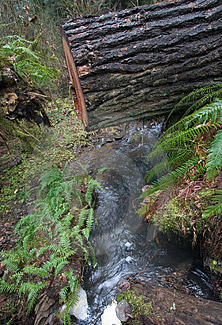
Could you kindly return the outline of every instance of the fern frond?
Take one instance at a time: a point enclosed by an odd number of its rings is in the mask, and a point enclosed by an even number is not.
[[[59,295],[61,300],[64,302],[66,302],[67,298],[67,295],[69,287],[68,286],[64,286],[66,287],[63,287],[60,291]]]
[[[24,273],[29,274],[37,275],[44,278],[48,278],[50,275],[46,270],[40,267],[37,267],[33,265],[28,265],[24,267],[23,271]]]
[[[190,105],[202,98],[204,96],[206,96],[210,94],[216,90],[220,89],[222,86],[222,84],[217,84],[204,88],[200,88],[193,91],[186,96],[184,97],[178,102],[170,113],[168,117],[168,119],[169,119],[171,115],[178,111],[182,109],[186,111],[188,113],[184,113],[187,115],[190,110]]]
[[[100,184],[97,180],[93,179],[90,179],[87,183],[87,191],[85,195],[85,199],[87,203],[88,203],[90,207],[91,205],[93,196],[93,192],[95,188],[97,188],[101,189],[101,185]]]
[[[218,216],[222,215],[222,190],[217,190],[215,194],[212,198],[212,201],[216,202],[212,205],[208,206],[206,210],[204,211],[203,216],[205,218],[213,216]]]
[[[218,170],[222,168],[222,130],[219,130],[214,139],[211,143],[211,145],[209,149],[209,155],[207,158],[206,164],[207,170],[207,175],[208,179],[211,179],[216,176]]]
[[[74,274],[73,270],[68,270],[70,271],[65,272],[65,274],[68,278],[70,291],[73,293],[78,290],[79,284],[77,280],[77,276],[75,275]]]
[[[97,175],[99,175],[103,173],[105,171],[109,169],[106,167],[102,167],[104,168],[99,169],[97,173]]]
[[[78,229],[80,229],[84,224],[87,218],[88,214],[88,209],[84,208],[80,210],[80,213],[78,217]]]
[[[204,96],[198,100],[187,109],[183,116],[186,116],[197,110],[206,105],[209,104],[217,99],[222,99],[222,84],[220,89],[219,87],[219,89],[209,93]]]
[[[183,166],[179,167],[175,170],[163,176],[159,179],[153,183],[147,189],[141,196],[141,198],[145,198],[146,196],[150,195],[159,190],[162,190],[174,184],[180,180],[189,169],[193,166],[198,163],[199,159],[198,157],[195,157],[186,162]]]
[[[74,237],[75,243],[76,241],[77,245],[78,243],[82,250],[83,249],[84,251],[84,245],[82,235],[79,233],[75,233]]]
[[[57,277],[58,273],[62,270],[65,265],[69,264],[69,263],[66,259],[65,261],[61,261],[56,267],[55,272],[55,279]]]
[[[28,313],[33,309],[36,299],[37,295],[41,289],[42,289],[48,284],[45,282],[40,282],[36,283],[32,282],[25,282],[23,283],[22,283],[19,289],[18,294],[20,297],[23,293],[24,294],[28,293],[28,297],[27,299],[29,304],[28,307]]]
[[[6,281],[5,280],[4,278],[0,280],[0,293],[8,292],[9,293],[16,292],[18,288],[17,285],[10,283]]]
[[[37,296],[41,289],[42,290],[47,284],[43,282],[38,282],[40,283],[34,284],[32,283],[29,289],[28,298],[27,297],[28,303],[28,311],[26,312],[30,313],[32,310],[35,304]]]
[[[155,178],[160,176],[164,173],[168,172],[173,169],[177,168],[178,166],[182,164],[186,161],[193,155],[193,151],[188,147],[184,148],[178,147],[172,147],[166,154],[166,158],[161,161],[152,168],[151,167],[150,171],[146,174],[145,179],[148,183],[149,182]]]
[[[88,217],[86,223],[86,229],[85,227],[82,231],[87,240],[89,239],[89,237],[92,227],[94,220],[94,212],[92,208],[90,209],[89,209],[88,213]]]
[[[6,266],[8,270],[14,272],[18,272],[19,270],[18,261],[11,259],[7,259],[3,261],[4,265]]]
[[[22,279],[24,275],[24,273],[22,272],[18,272],[14,274],[10,277],[10,280],[14,281],[15,279],[16,282],[17,287],[21,281],[22,283]]]
[[[37,258],[44,254],[45,252],[51,250],[52,249],[52,245],[47,245],[42,247],[36,252],[36,256]]]
[[[66,231],[62,233],[59,237],[59,243],[62,248],[67,250],[67,251],[71,249],[70,235],[68,231]]]
[[[197,111],[188,116],[186,116],[176,123],[165,132],[158,140],[152,152],[148,155],[147,159],[151,161],[157,157],[158,157],[165,151],[170,150],[174,147],[180,145],[190,145],[195,137],[199,136],[201,132],[205,132],[214,127],[215,127],[216,122],[219,126],[222,122],[220,119],[222,115],[222,100],[218,100],[203,107]]]

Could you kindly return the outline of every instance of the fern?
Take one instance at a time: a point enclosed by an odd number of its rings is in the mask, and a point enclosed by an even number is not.
[[[222,88],[222,84],[217,84],[204,88],[196,89],[186,96],[184,97],[178,102],[170,113],[168,119],[169,119],[171,115],[181,110],[185,111],[185,115],[187,115],[191,113],[195,108],[198,109],[204,105],[205,105],[204,99],[202,104],[200,101],[204,98],[209,97],[210,97],[212,93],[214,93]],[[195,103],[200,103],[200,106]],[[195,105],[197,106],[193,106],[194,105]]]
[[[78,289],[79,285],[77,280],[77,276],[75,275],[74,274],[73,270],[69,270],[71,271],[65,272],[65,274],[68,278],[69,286],[71,293],[75,293],[73,292],[78,291]]]
[[[211,202],[207,208],[204,208],[205,205],[201,196],[196,194],[206,184],[211,188],[215,188],[216,182],[210,182],[222,168],[222,83],[205,89],[196,90],[180,101],[175,107],[173,112],[183,108],[185,112],[184,116],[177,122],[166,130],[158,140],[152,152],[148,155],[147,160],[154,165],[146,175],[147,182],[154,181],[146,189],[141,197],[145,198],[139,213],[148,219],[153,218],[162,222],[168,230],[171,220],[173,225],[177,222],[177,214],[172,216],[170,210],[170,196],[165,189],[170,189],[173,184],[179,183],[180,188],[176,187],[176,191],[174,197],[177,203],[178,211],[182,211],[186,216],[188,221],[183,218],[183,223],[179,226],[187,234],[186,227],[193,231],[193,243],[196,243],[197,229],[201,233],[204,228],[204,224],[203,218],[208,218],[208,228],[213,216],[220,216],[222,213],[222,190],[216,190],[215,195],[211,198],[209,194],[205,194],[206,202]],[[197,211],[189,216],[188,213],[189,209],[186,203],[187,198],[198,205]],[[160,211],[164,213],[162,219],[160,219]],[[185,196],[185,202],[180,200]],[[185,227],[184,222],[189,222]],[[160,161],[156,164],[155,165],[155,161]]]
[[[183,116],[186,116],[195,111],[208,104],[210,104],[214,101],[218,99],[222,99],[222,86],[221,84],[221,88],[220,88],[217,90],[211,92],[205,95],[198,100],[193,103],[186,111]]]
[[[211,179],[216,176],[217,172],[217,170],[221,168],[222,164],[222,130],[220,130],[215,136],[214,140],[211,143],[209,150],[209,155],[207,158],[206,164],[207,170],[207,176],[210,180]]]
[[[81,209],[80,213],[78,217],[78,229],[80,229],[84,224],[87,218],[88,214],[88,210],[85,206],[85,208]]]
[[[96,187],[97,188],[101,189],[101,187],[98,181],[94,179],[90,179],[87,183],[87,191],[85,197],[86,202],[91,206],[92,201],[93,197],[93,193]]]
[[[190,169],[196,165],[199,159],[197,158],[192,158],[182,166],[179,167],[175,170],[170,172],[162,177],[156,181],[150,186],[148,188],[141,196],[143,198],[154,193],[155,192],[159,190],[162,190],[174,184],[180,180],[180,178],[184,177],[184,174]]]
[[[220,127],[222,123],[221,119],[222,113],[222,100],[218,100],[205,106],[188,116],[186,116],[169,128],[158,140],[152,152],[148,155],[147,160],[151,162],[156,159],[160,159],[164,156],[168,158],[161,162],[149,171],[146,177],[148,181],[149,181],[172,168],[176,168],[188,159],[190,159],[195,153],[194,147],[195,141],[203,132],[207,133],[211,129]]]
[[[65,267],[65,273],[69,284],[60,290],[60,297],[67,306],[71,305],[76,298],[78,285],[78,281],[74,270],[68,271],[70,267],[70,262],[76,252],[81,250],[85,257],[85,261],[88,261],[91,250],[91,246],[86,244],[93,224],[94,216],[94,210],[88,206],[92,204],[92,195],[95,187],[100,187],[100,183],[88,176],[75,175],[68,179],[63,171],[54,167],[43,173],[40,178],[39,199],[36,205],[34,212],[22,218],[16,225],[15,230],[18,240],[15,249],[8,252],[1,252],[2,262],[5,266],[9,275],[8,280],[2,279],[0,290],[8,292],[18,292],[19,295],[26,295],[28,303],[28,313],[32,310],[39,292],[45,288],[46,284],[46,279],[56,279]],[[74,207],[71,212],[68,204],[74,200],[79,203],[87,200],[88,205],[84,207]],[[86,195],[80,190],[83,184],[87,187]],[[69,320],[68,311],[67,310],[64,317]]]
[[[82,231],[87,240],[89,239],[89,237],[92,227],[94,220],[94,213],[93,209],[89,209],[88,212],[88,217],[86,223],[86,229],[85,227]]]
[[[67,286],[63,287],[60,291],[59,295],[63,302],[66,302],[67,298],[67,295],[69,288],[70,287]]]
[[[16,291],[17,289],[17,285],[16,285],[12,283],[10,283],[3,278],[3,279],[0,280],[0,292],[2,293],[6,292],[11,293]]]
[[[28,299],[27,297],[28,303],[28,313],[33,309],[36,299],[37,295],[39,292],[39,291],[43,289],[47,284],[46,282],[40,282],[36,283],[30,282],[25,282],[27,283],[22,283],[18,292],[19,297],[20,296],[23,294],[29,293],[28,294]]]
[[[35,265],[28,265],[24,267],[23,272],[27,274],[30,274],[37,275],[43,278],[48,278],[50,275],[47,271],[42,268],[34,266]]]
[[[214,202],[214,205],[211,205],[207,207],[203,214],[203,217],[206,218],[213,216],[220,216],[222,213],[222,190],[217,190],[215,194],[212,198],[212,202]]]
[[[26,81],[32,84],[38,85],[45,86],[49,84],[53,85],[54,80],[59,77],[59,72],[55,69],[49,68],[42,64],[41,65],[42,58],[41,53],[36,51],[34,49],[38,43],[38,39],[32,42],[26,40],[18,36],[12,36],[8,37],[0,38],[0,54],[2,56],[9,57],[13,57],[13,64],[15,69],[21,77],[25,77]]]
[[[69,261],[67,260],[63,261],[61,261],[56,267],[54,274],[55,274],[55,279],[57,277],[58,273],[62,270],[65,265],[69,264]]]

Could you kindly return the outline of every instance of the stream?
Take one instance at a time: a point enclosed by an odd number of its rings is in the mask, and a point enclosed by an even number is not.
[[[142,221],[136,212],[140,205],[140,198],[141,190],[144,185],[144,177],[150,167],[145,160],[146,155],[150,152],[161,132],[162,122],[145,123],[138,122],[127,125],[122,139],[107,142],[103,139],[94,149],[84,153],[81,158],[81,162],[95,175],[98,170],[103,167],[108,167],[99,177],[102,187],[98,192],[98,202],[95,214],[95,221],[90,240],[94,248],[98,264],[94,270],[89,267],[85,268],[84,289],[87,294],[88,306],[88,317],[84,320],[77,320],[78,324],[90,325],[95,324],[103,324],[98,316],[111,302],[116,293],[115,286],[121,278],[137,273],[140,278],[145,278],[150,281],[157,282],[170,276],[181,277],[181,281],[186,288],[196,295],[209,299],[213,299],[213,291],[210,285],[206,274],[196,265],[190,248],[183,247],[168,241],[165,235],[157,233],[158,240],[154,240],[154,227]]]

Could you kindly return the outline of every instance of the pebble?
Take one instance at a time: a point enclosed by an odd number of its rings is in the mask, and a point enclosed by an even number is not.
[[[121,322],[126,322],[129,318],[129,316],[127,314],[131,312],[131,308],[127,301],[123,299],[124,300],[122,300],[117,304],[116,308],[116,312],[117,316]]]

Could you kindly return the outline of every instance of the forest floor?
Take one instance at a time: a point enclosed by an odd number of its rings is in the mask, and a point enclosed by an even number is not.
[[[16,140],[13,140],[8,143],[10,150],[8,154],[2,145],[0,161],[1,165],[6,167],[1,170],[1,181],[0,186],[1,190],[0,213],[1,222],[0,231],[0,246],[1,250],[9,250],[14,247],[17,239],[14,230],[16,224],[22,216],[29,214],[33,209],[33,203],[36,199],[36,195],[39,184],[39,175],[53,166],[63,170],[64,165],[72,161],[75,161],[83,151],[92,150],[97,146],[105,145],[107,143],[120,140],[124,134],[124,127],[122,126],[88,133],[84,131],[82,124],[77,118],[73,110],[72,99],[58,100],[47,105],[46,110],[52,125],[51,127],[41,127],[42,133],[40,140],[33,152],[28,152],[22,144]],[[181,295],[178,290],[170,286],[168,290],[157,289],[155,286],[151,288],[151,284],[130,280],[129,282],[130,290],[127,294],[123,292],[123,298],[127,299],[138,308],[138,302],[142,307],[135,313],[136,317],[128,320],[128,324],[177,324],[179,317],[188,317],[181,306],[173,304],[173,302],[188,296],[185,292]],[[0,310],[0,319],[6,324],[10,317],[17,312],[18,304],[17,296],[5,294],[0,296],[1,309]],[[160,302],[160,298],[168,295],[173,289],[174,295],[174,300],[169,301],[163,309],[159,309]],[[75,266],[81,273],[81,265],[82,255],[75,262]],[[220,317],[220,305],[215,304],[215,313],[214,317]],[[34,324],[34,315],[29,317],[26,324]],[[150,300],[150,291],[158,292],[157,296]],[[174,308],[182,308],[183,315],[177,313]],[[0,264],[0,277],[4,273],[2,264]],[[196,301],[188,298],[190,306]],[[194,310],[191,315],[198,318]],[[151,305],[155,307],[150,315]],[[169,310],[167,316],[162,310]],[[205,306],[201,300],[200,305]]]
[[[1,251],[10,251],[16,246],[17,237],[14,231],[15,226],[22,217],[31,213],[35,207],[39,185],[39,177],[45,171],[49,170],[53,166],[61,170],[69,163],[75,161],[83,151],[89,150],[93,150],[96,146],[121,139],[123,133],[121,127],[105,129],[87,133],[84,129],[81,122],[77,118],[73,108],[72,99],[63,99],[48,103],[45,108],[51,123],[51,127],[41,126],[41,135],[33,151],[28,151],[25,145],[18,139],[10,139],[7,143],[8,149],[3,142],[1,145],[0,168],[1,177],[0,184],[1,195],[0,202],[0,247]],[[27,324],[34,324],[34,314],[26,318],[22,311],[21,304],[25,304],[25,301],[19,300],[15,294],[11,295],[6,293],[0,296],[0,319],[5,325],[10,319],[13,321],[19,321]],[[74,262],[75,266],[73,267],[82,279],[82,253]],[[0,276],[4,275],[4,265],[0,263]],[[32,126],[31,131],[36,132],[32,129],[38,127]]]

